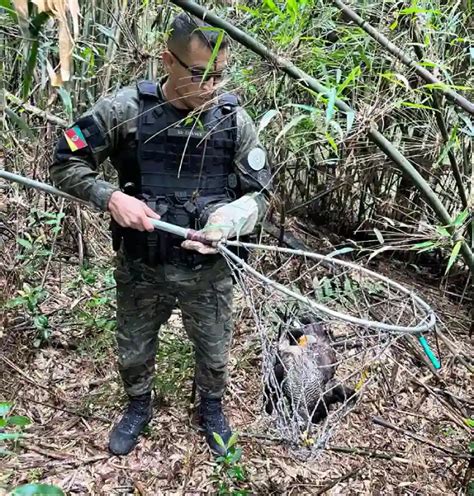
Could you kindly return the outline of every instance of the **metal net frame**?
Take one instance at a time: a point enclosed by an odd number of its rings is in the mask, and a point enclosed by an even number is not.
[[[401,347],[397,345],[400,340],[421,336],[435,328],[436,316],[428,304],[412,291],[382,275],[356,264],[328,256],[274,246],[235,242],[226,242],[218,247],[232,269],[246,304],[253,317],[261,345],[263,420],[265,429],[290,445],[295,455],[305,460],[319,454],[344,418],[377,379],[377,365],[382,362],[393,363],[399,360]],[[307,345],[307,334],[317,336],[314,345]],[[245,251],[249,260],[249,264],[241,258]]]

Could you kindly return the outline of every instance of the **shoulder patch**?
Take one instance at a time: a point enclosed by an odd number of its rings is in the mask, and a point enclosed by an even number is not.
[[[73,127],[66,130],[64,134],[69,147],[73,151],[80,150],[88,146],[88,145],[84,136],[81,129],[77,125]]]
[[[264,168],[266,161],[266,156],[264,151],[260,148],[253,148],[248,154],[247,161],[252,170],[259,171]]]

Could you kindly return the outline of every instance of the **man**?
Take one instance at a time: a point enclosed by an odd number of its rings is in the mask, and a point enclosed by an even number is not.
[[[122,455],[129,453],[137,443],[139,434],[152,418],[151,390],[153,382],[158,330],[168,319],[177,302],[182,312],[184,326],[194,345],[196,360],[195,379],[200,398],[199,412],[201,424],[210,448],[217,454],[226,454],[212,436],[216,431],[226,443],[232,434],[222,408],[232,330],[232,282],[230,268],[213,247],[192,241],[185,241],[153,229],[150,217],[187,227],[202,229],[208,240],[215,242],[223,238],[249,234],[264,214],[267,203],[265,195],[270,179],[265,153],[258,142],[253,124],[233,95],[217,94],[227,63],[227,42],[205,24],[185,14],[180,14],[173,21],[169,38],[162,59],[167,76],[157,84],[146,80],[101,99],[65,133],[58,143],[54,162],[50,170],[53,181],[62,189],[111,213],[114,247],[118,251],[115,277],[117,284],[117,334],[119,370],[129,399],[128,409],[110,434],[109,448],[112,453]],[[118,172],[120,188],[98,179],[96,168],[108,157]],[[210,65],[213,50],[220,41],[218,54]]]

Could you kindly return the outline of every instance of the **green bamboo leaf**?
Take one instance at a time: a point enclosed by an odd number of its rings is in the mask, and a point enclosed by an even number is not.
[[[462,132],[470,137],[474,138],[474,125],[470,119],[466,116],[465,116],[461,114],[459,116],[462,121],[466,124],[466,127],[462,128],[461,130]]]
[[[9,0],[0,0],[0,9],[6,11],[15,24],[18,22],[18,17],[16,12],[12,5],[11,1]]]
[[[348,111],[346,114],[346,126],[347,132],[348,134],[351,130],[353,126],[353,124],[355,120],[355,112],[353,111]]]
[[[22,435],[21,433],[0,433],[0,441],[9,440],[16,440],[23,436]]]
[[[263,3],[273,12],[279,16],[283,15],[282,14],[281,10],[277,7],[273,0],[264,0],[264,2]]]
[[[70,92],[67,91],[64,87],[60,87],[57,91],[60,96],[64,106],[66,112],[70,120],[72,120],[73,112],[73,107]]]
[[[337,89],[337,95],[341,95],[345,88],[348,86],[357,79],[360,75],[362,71],[360,66],[355,66],[357,67],[354,67],[346,78]]]
[[[33,79],[33,75],[36,65],[38,53],[39,44],[38,39],[33,39],[30,46],[28,60],[26,66],[24,77],[22,83],[22,89],[21,93],[23,100],[28,98],[31,85]]]
[[[275,140],[275,144],[276,143],[284,136],[294,127],[300,123],[303,120],[308,118],[308,116],[303,114],[301,114],[296,116],[289,122],[284,126],[282,130],[278,135]]]
[[[258,127],[257,136],[261,131],[267,127],[270,122],[275,116],[279,114],[279,112],[275,109],[271,109],[264,114],[261,119]]]
[[[298,8],[296,0],[287,0],[286,7],[286,8],[290,15],[292,21],[294,22],[296,19],[298,12]]]
[[[441,236],[446,237],[451,237],[451,235],[448,230],[444,227],[440,226],[436,226],[436,230]]]
[[[462,226],[468,217],[469,215],[469,211],[467,210],[460,212],[456,217],[452,225],[456,227],[458,227]]]
[[[13,111],[7,107],[6,106],[5,111],[6,115],[11,122],[17,127],[25,133],[29,138],[33,139],[35,136],[30,127],[25,120]]]
[[[318,111],[317,107],[312,106],[304,104],[298,104],[288,103],[290,104],[286,104],[285,106],[297,108],[307,111],[311,113],[315,113]]]
[[[23,427],[31,424],[31,421],[28,417],[24,416],[12,416],[7,419],[7,423],[10,425],[20,426]]]
[[[445,275],[447,274],[456,260],[460,250],[463,240],[458,240],[454,246],[449,259],[445,273]]]
[[[325,134],[325,136],[329,144],[333,150],[337,153],[338,151],[337,143],[335,141],[332,137],[327,131]]]
[[[373,259],[373,258],[381,253],[388,251],[395,250],[397,249],[397,247],[389,245],[386,245],[382,247],[373,251],[369,256],[368,259],[369,261]]]
[[[425,109],[435,111],[437,111],[438,110],[434,108],[427,105],[410,102],[404,101],[399,103],[400,106],[417,109]]]
[[[431,251],[436,248],[440,246],[437,244],[434,245],[434,246],[418,250],[418,253],[423,253]]]
[[[328,124],[332,119],[334,115],[335,109],[335,105],[337,94],[336,88],[332,88],[329,90],[328,103],[326,111],[326,124]]]
[[[453,85],[448,84],[440,82],[436,82],[438,83],[429,83],[424,85],[423,88],[430,89],[435,89],[440,90],[451,89],[463,91],[473,91],[474,89],[474,88],[469,86]]]
[[[414,6],[413,6],[399,10],[399,14],[403,15],[416,14],[422,13],[423,14],[429,14],[427,13],[433,14],[437,14],[437,15],[441,14],[441,10],[431,9],[426,9]]]
[[[62,490],[56,486],[45,484],[39,484],[34,483],[30,484],[27,484],[16,488],[11,494],[11,496],[65,496]]]
[[[430,248],[436,246],[436,243],[432,241],[425,241],[416,244],[411,247],[410,249],[415,250],[426,248]]]
[[[225,33],[223,29],[211,27],[199,27],[198,29],[201,31],[216,31],[219,33],[215,44],[210,58],[207,65],[205,72],[203,76],[203,80],[204,80],[213,67],[216,59],[218,55]]]

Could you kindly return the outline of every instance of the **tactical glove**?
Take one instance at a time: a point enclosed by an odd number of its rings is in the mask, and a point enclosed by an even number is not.
[[[254,229],[258,219],[258,205],[254,198],[255,193],[251,193],[246,195],[235,201],[222,206],[215,210],[210,216],[205,226],[200,232],[204,235],[206,239],[212,242],[212,246],[206,245],[196,241],[185,240],[181,246],[186,249],[195,250],[202,254],[213,254],[217,253],[215,246],[220,241],[230,238],[242,236],[251,233]]]

